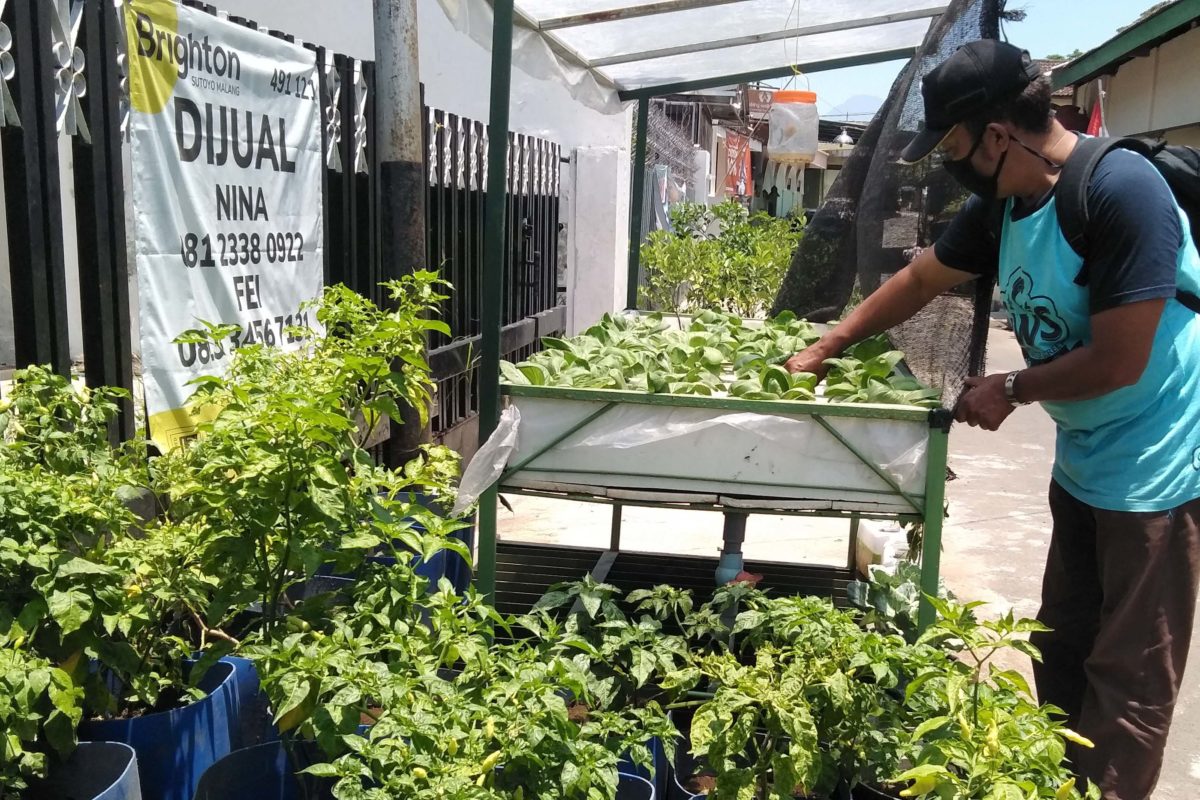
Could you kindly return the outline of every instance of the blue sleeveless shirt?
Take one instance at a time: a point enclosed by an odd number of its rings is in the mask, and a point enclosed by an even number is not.
[[[1012,327],[1030,367],[1047,362],[1091,342],[1091,315],[1109,308],[1146,299],[1167,298],[1145,371],[1136,383],[1093,399],[1041,404],[1058,425],[1053,478],[1074,497],[1090,505],[1107,510],[1146,512],[1169,510],[1200,496],[1200,317],[1174,299],[1176,285],[1200,294],[1200,260],[1186,219],[1161,176],[1142,156],[1117,150],[1102,161],[1089,194],[1089,210],[1100,209],[1086,233],[1090,252],[1103,252],[1089,268],[1091,278],[1084,287],[1075,282],[1084,260],[1070,248],[1057,222],[1054,195],[1030,213],[1013,218],[1013,200],[1008,200],[999,248],[997,280]],[[962,243],[967,226],[956,221],[936,250],[940,261],[957,269],[979,273],[978,260],[969,268],[962,263],[983,254]]]

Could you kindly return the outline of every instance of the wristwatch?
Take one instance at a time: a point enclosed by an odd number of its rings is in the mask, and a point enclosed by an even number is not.
[[[1005,393],[1005,397],[1013,407],[1028,404],[1017,399],[1015,392],[1015,381],[1021,370],[1015,370],[1010,372],[1006,375],[1004,387]]]

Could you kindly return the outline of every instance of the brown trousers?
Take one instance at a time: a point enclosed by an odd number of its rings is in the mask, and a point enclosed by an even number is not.
[[[1068,754],[1077,773],[1102,787],[1104,800],[1148,800],[1156,785],[1191,638],[1200,569],[1200,498],[1166,513],[1109,512],[1082,503],[1052,481],[1049,497],[1053,529],[1038,620],[1054,630],[1033,636],[1045,659],[1033,667],[1039,699],[1065,710],[1069,726],[1095,743],[1094,750],[1072,746]]]

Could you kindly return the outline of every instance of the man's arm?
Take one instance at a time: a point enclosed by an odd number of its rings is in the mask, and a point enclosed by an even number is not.
[[[1137,382],[1146,368],[1165,303],[1175,295],[1178,251],[1184,237],[1178,212],[1167,186],[1149,162],[1134,153],[1118,150],[1104,157],[1095,171],[1088,192],[1089,220],[1085,236],[1089,244],[1089,308],[1092,342],[1043,365],[1021,371],[1013,386],[1020,401],[1076,401],[1094,398]],[[968,391],[958,400],[957,419],[992,430],[1010,413],[1003,391],[1005,375],[967,379]]]
[[[1092,342],[1047,363],[1020,371],[1014,383],[1014,393],[1017,400],[1023,402],[1048,401],[1075,401],[1091,399],[1135,383],[1140,379],[1149,360],[1165,300],[1152,299],[1114,307],[1091,315]],[[956,420],[989,430],[996,430],[1012,410],[1004,389],[1006,374],[994,374],[984,377],[967,379],[968,390],[960,398],[956,411]]]
[[[845,319],[813,345],[789,359],[785,367],[792,372],[809,372],[823,376],[828,368],[822,363],[825,359],[839,356],[845,349],[862,340],[887,330],[909,319],[936,297],[949,289],[975,277],[973,274],[949,267],[939,261],[933,247],[925,249],[913,262],[884,283]]]

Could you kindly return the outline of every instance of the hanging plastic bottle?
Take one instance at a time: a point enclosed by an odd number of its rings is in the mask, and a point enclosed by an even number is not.
[[[780,91],[775,93],[769,116],[768,157],[773,161],[788,164],[807,164],[815,158],[818,148],[818,127],[819,117],[816,104],[817,94],[809,91]]]

